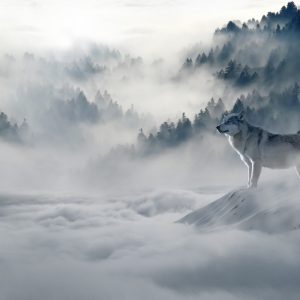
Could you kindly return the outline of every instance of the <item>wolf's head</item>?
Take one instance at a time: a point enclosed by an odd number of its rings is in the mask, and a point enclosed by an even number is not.
[[[219,132],[222,133],[227,134],[231,136],[233,136],[239,133],[242,129],[242,127],[244,123],[244,113],[243,112],[236,114],[237,113],[225,114],[223,117],[221,124],[216,127]]]

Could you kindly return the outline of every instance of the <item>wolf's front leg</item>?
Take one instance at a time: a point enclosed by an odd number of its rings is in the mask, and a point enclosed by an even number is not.
[[[252,167],[253,169],[251,178],[250,187],[257,187],[257,184],[261,173],[262,167],[261,162],[259,161],[253,161],[252,163]]]
[[[248,169],[248,187],[252,186],[251,185],[252,171],[253,171],[252,164],[251,160],[245,156],[242,156],[241,158],[243,162],[244,162]]]
[[[249,188],[251,186],[251,182],[253,170],[252,164],[251,161],[249,165],[247,165],[248,169],[248,186]]]

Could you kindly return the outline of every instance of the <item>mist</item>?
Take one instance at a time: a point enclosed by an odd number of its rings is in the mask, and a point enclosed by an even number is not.
[[[212,3],[201,1],[14,1],[1,2],[0,101],[0,233],[0,300],[71,299],[249,299],[299,299],[299,180],[294,168],[283,170],[263,169],[257,189],[247,187],[247,168],[225,136],[215,129],[227,114],[243,115],[250,124],[269,131],[272,137],[287,133],[295,143],[300,129],[299,45],[300,13],[296,3],[281,1],[216,1]]]

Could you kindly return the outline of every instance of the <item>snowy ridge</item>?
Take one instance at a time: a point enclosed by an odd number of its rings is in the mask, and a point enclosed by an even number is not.
[[[256,230],[271,233],[281,232],[295,230],[300,228],[300,187],[297,185],[293,187],[288,187],[281,184],[279,185],[266,186],[256,189],[241,189],[230,192],[213,202],[185,216],[176,222],[194,225],[203,230],[210,230],[232,226],[245,230]]]

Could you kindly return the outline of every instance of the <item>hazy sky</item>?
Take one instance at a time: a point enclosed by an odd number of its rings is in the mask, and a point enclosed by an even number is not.
[[[102,43],[120,46],[129,47],[136,52],[143,51],[145,54],[172,48],[180,49],[181,46],[200,41],[210,36],[216,26],[220,26],[229,19],[238,19],[246,20],[251,17],[261,18],[262,14],[270,10],[278,10],[287,2],[280,0],[232,0],[224,1],[218,0],[212,1],[194,0],[86,0],[0,0],[0,20],[1,44],[6,50],[12,47],[22,48],[45,47],[67,47],[75,40],[82,39],[95,40]]]

